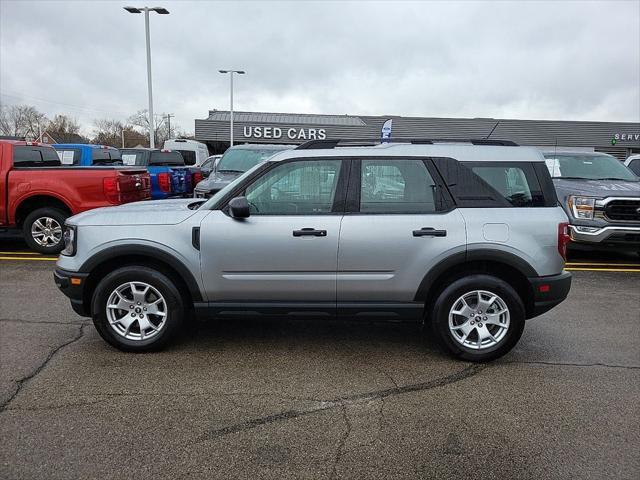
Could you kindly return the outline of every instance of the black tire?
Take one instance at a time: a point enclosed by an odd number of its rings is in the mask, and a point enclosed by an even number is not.
[[[26,242],[30,249],[43,254],[57,254],[64,249],[64,242],[61,230],[60,233],[59,241],[48,245],[41,245],[34,237],[32,233],[32,229],[35,223],[40,219],[49,218],[54,220],[60,227],[63,231],[65,222],[68,217],[67,213],[59,209],[48,207],[37,209],[28,214],[23,223],[23,234]]]
[[[525,322],[525,310],[522,300],[513,288],[507,283],[499,278],[483,274],[474,274],[456,280],[443,290],[435,301],[430,319],[432,333],[442,348],[456,358],[476,362],[484,362],[496,359],[508,353],[516,344],[523,333]],[[463,345],[456,340],[449,327],[449,314],[455,303],[460,297],[475,290],[488,291],[499,296],[506,304],[509,310],[509,326],[505,335],[495,345],[477,350]]]
[[[101,280],[95,289],[92,300],[92,314],[93,322],[98,332],[104,340],[114,347],[127,352],[146,352],[159,350],[174,338],[180,329],[186,315],[185,307],[183,299],[173,282],[162,273],[154,269],[142,266],[134,265],[120,268],[110,273]],[[144,282],[157,290],[162,296],[166,303],[166,316],[165,321],[160,330],[148,339],[129,339],[116,332],[115,328],[111,326],[107,317],[106,307],[110,296],[118,287],[129,282]],[[151,320],[152,316],[147,315],[147,319]],[[160,320],[154,317],[154,321]],[[136,327],[133,325],[134,332]]]

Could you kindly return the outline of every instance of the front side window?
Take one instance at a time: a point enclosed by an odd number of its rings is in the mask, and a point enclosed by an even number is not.
[[[614,157],[607,155],[586,155],[574,154],[570,155],[558,154],[552,155],[545,155],[546,163],[550,173],[553,178],[577,179],[598,180],[615,180],[638,181],[636,175]]]
[[[432,213],[436,211],[435,197],[437,188],[435,183],[422,160],[361,160],[361,180],[360,213]]]
[[[249,203],[252,215],[290,215],[313,214],[331,214],[337,189],[341,165],[341,160],[313,160],[311,161],[299,161],[289,162],[278,165],[267,172],[246,189],[245,195]]]

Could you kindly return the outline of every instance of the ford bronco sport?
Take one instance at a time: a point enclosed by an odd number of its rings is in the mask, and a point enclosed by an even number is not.
[[[283,151],[247,171],[208,200],[187,199],[158,201],[94,210],[68,219],[65,233],[66,247],[58,261],[54,279],[80,315],[91,316],[100,335],[110,344],[125,351],[145,351],[159,348],[172,338],[188,316],[302,315],[331,318],[368,319],[390,318],[424,323],[448,352],[465,360],[484,361],[504,355],[518,342],[527,319],[541,314],[567,298],[572,276],[563,270],[568,236],[566,215],[558,203],[544,157],[535,149],[520,147],[508,141],[482,140],[460,143],[426,140],[385,143],[327,140],[309,142],[293,150]]]

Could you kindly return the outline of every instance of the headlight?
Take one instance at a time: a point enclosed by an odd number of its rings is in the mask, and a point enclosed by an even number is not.
[[[77,227],[75,226],[65,225],[65,229],[63,234],[64,248],[61,252],[61,255],[69,256],[73,256],[76,252],[77,238]]]
[[[589,197],[573,196],[568,197],[568,205],[571,212],[575,219],[594,219],[594,214],[596,198]]]

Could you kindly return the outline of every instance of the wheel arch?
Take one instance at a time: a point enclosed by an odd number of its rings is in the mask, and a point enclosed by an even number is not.
[[[66,213],[70,216],[73,213],[71,207],[62,199],[54,195],[46,194],[35,194],[20,200],[16,207],[14,219],[16,225],[20,227],[28,215],[35,210],[39,208],[53,208],[58,209]]]
[[[119,268],[134,265],[142,265],[154,268],[167,276],[175,283],[177,288],[183,296],[186,305],[191,308],[194,302],[202,301],[202,297],[198,283],[188,267],[181,261],[170,254],[158,248],[142,245],[137,246],[116,246],[108,248],[96,254],[83,263],[78,271],[88,273],[83,293],[83,306],[90,307],[94,291],[100,281],[109,273]],[[92,310],[88,307],[87,311]]]
[[[497,277],[511,285],[519,295],[525,307],[525,311],[528,319],[532,315],[534,306],[534,293],[528,278],[538,276],[537,272],[529,263],[513,254],[507,252],[491,250],[473,250],[455,254],[442,260],[426,273],[415,295],[414,301],[421,301],[425,303],[425,312],[430,312],[434,303],[438,296],[449,284],[458,279],[471,274],[487,274]]]

